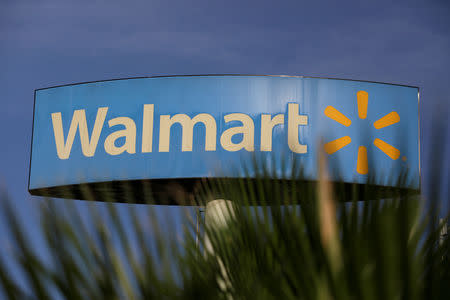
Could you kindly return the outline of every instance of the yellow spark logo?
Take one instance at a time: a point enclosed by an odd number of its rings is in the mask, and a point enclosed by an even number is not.
[[[349,127],[352,123],[350,119],[332,106],[327,106],[323,113],[329,118],[347,127]],[[397,112],[393,111],[374,122],[373,126],[378,130],[390,126],[399,122],[400,121],[400,117]],[[350,136],[345,136],[329,142],[324,145],[324,149],[328,154],[332,154],[350,144],[351,140]],[[400,156],[400,151],[396,148],[380,139],[375,138],[373,144],[393,160],[397,160]],[[365,146],[359,146],[357,160],[357,172],[360,174],[368,174],[368,169],[367,150]],[[367,115],[368,101],[368,93],[364,91],[358,91],[357,95],[358,115],[360,119],[366,119]],[[403,157],[403,161],[407,158]]]

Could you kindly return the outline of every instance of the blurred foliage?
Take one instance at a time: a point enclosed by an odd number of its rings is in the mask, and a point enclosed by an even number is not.
[[[439,222],[436,208],[424,206],[420,197],[405,190],[393,188],[378,195],[379,190],[370,185],[352,185],[328,181],[325,163],[321,161],[319,182],[304,181],[300,169],[293,165],[290,177],[273,180],[276,176],[262,166],[257,167],[256,178],[226,179],[205,182],[196,196],[201,206],[209,199],[233,199],[232,216],[225,227],[209,226],[202,217],[197,219],[193,208],[186,210],[182,235],[163,215],[163,223],[152,205],[89,203],[88,213],[82,212],[69,200],[44,201],[39,212],[43,234],[49,255],[44,257],[37,255],[35,246],[29,240],[7,197],[3,195],[3,216],[7,222],[12,242],[8,255],[0,257],[0,291],[9,299],[448,299],[450,288],[449,239],[440,235],[445,222]],[[11,264],[20,270],[21,276],[13,275]],[[196,234],[199,227],[201,234]]]

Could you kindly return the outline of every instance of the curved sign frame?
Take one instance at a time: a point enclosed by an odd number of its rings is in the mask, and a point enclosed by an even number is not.
[[[318,153],[324,150],[331,165],[339,166],[341,180],[345,182],[363,184],[372,170],[381,175],[374,180],[377,186],[391,186],[390,178],[398,176],[408,169],[408,177],[405,183],[405,188],[420,189],[420,172],[418,87],[362,81],[294,76],[212,75],[191,75],[136,78],[91,82],[35,90],[32,147],[30,165],[29,190],[30,194],[82,199],[88,198],[79,190],[84,186],[118,195],[117,182],[128,182],[134,186],[148,182],[156,183],[159,191],[170,190],[172,184],[190,185],[202,178],[244,176],[240,166],[256,157],[274,168],[279,177],[286,175],[278,162],[292,163],[296,159],[303,165],[306,179],[316,181]]]

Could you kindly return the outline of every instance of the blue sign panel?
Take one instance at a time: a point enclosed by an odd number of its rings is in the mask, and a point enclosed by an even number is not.
[[[418,188],[419,184],[418,89],[414,87],[346,80],[273,76],[174,76],[170,77],[138,78],[87,83],[36,90],[35,101],[32,152],[29,186],[30,190],[88,183],[130,180],[220,177],[243,175],[234,173],[243,162],[250,161],[255,156],[271,161],[273,157],[281,157],[288,162],[296,159],[302,163],[307,177],[313,180],[317,178],[317,161],[320,150],[327,154],[329,162],[340,166],[341,178],[347,182],[364,183],[372,170],[381,175],[377,180],[377,185],[389,185],[388,178],[409,170],[408,187]]]

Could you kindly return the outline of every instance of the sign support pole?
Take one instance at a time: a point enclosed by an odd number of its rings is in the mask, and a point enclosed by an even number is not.
[[[221,199],[215,199],[207,202],[205,209],[205,226],[215,231],[226,230],[227,225],[228,221],[234,216],[232,202],[233,201]],[[230,295],[226,291],[231,289],[231,283],[227,274],[226,269],[221,259],[217,258],[220,269],[221,276],[217,278],[218,284],[222,291],[226,293],[228,299],[232,299]],[[205,255],[210,255],[215,256],[213,247],[207,235],[205,237]]]

